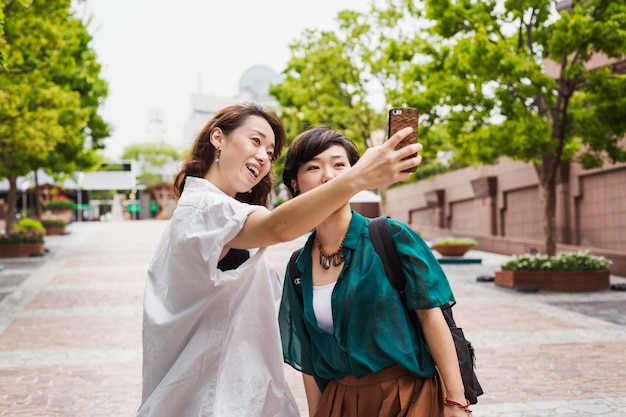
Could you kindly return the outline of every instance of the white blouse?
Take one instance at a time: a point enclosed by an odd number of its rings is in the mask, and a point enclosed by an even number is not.
[[[185,187],[174,214],[159,243],[149,268],[144,299],[143,348],[143,394],[138,416],[217,417],[248,416],[271,417],[299,416],[298,409],[285,379],[277,317],[277,305],[281,296],[281,281],[264,255],[265,248],[251,253],[251,257],[235,269],[222,271],[217,268],[220,255],[226,243],[233,239],[242,228],[247,217],[252,211],[266,209],[238,202],[204,179],[187,177]]]
[[[331,299],[336,282],[336,281],[325,285],[317,286],[313,286],[313,294],[312,305],[318,327],[321,329],[332,333],[333,329],[333,323]]]

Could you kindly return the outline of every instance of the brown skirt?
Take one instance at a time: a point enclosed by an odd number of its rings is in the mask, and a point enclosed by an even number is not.
[[[340,380],[331,380],[323,392],[315,417],[441,417],[443,413],[444,394],[438,377],[423,378],[412,375],[409,371],[398,366],[393,366],[361,378],[347,376]]]

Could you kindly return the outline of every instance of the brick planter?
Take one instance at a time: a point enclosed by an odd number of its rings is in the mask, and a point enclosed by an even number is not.
[[[21,243],[19,244],[0,244],[0,258],[27,257],[34,255],[44,255],[44,243]]]
[[[514,288],[522,286],[536,287],[538,290],[553,291],[595,291],[608,289],[610,285],[610,274],[608,270],[592,271],[515,271],[505,270],[495,272],[495,276],[494,283],[499,286],[510,288]]]
[[[46,227],[46,235],[48,236],[57,235],[61,235],[65,234],[66,228],[65,226],[48,226],[50,227]]]

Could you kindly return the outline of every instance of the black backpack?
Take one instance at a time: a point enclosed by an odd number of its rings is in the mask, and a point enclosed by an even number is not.
[[[381,216],[370,220],[369,227],[372,244],[383,263],[386,274],[391,284],[399,293],[403,303],[406,307],[406,296],[404,288],[406,282],[391,234],[386,223],[387,217]],[[475,366],[475,356],[473,346],[465,337],[461,328],[457,327],[454,321],[451,308],[441,309],[452,334],[457,354],[466,397],[472,405],[477,403],[477,397],[484,394],[474,370]],[[300,278],[301,274],[296,265],[296,260],[301,250],[299,249],[292,253],[288,266],[291,281],[301,302],[302,302],[302,291]],[[409,316],[415,325],[421,345],[425,345],[419,321],[414,311],[409,310]],[[425,365],[421,347],[420,352],[420,368],[424,369]]]

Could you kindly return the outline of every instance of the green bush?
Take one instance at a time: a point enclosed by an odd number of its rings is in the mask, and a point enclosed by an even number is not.
[[[66,226],[66,223],[63,222],[57,219],[44,219],[40,221],[44,227],[61,227]]]
[[[11,233],[4,235],[0,235],[0,244],[34,243],[44,243],[45,228],[39,220],[26,218],[20,220],[14,225],[14,229]]]
[[[561,252],[552,257],[539,254],[535,255],[527,254],[515,256],[510,260],[501,265],[502,270],[544,271],[586,271],[605,270],[609,268],[612,262],[604,257],[592,255],[586,251],[568,252]]]
[[[473,239],[469,238],[447,237],[443,237],[437,239],[431,243],[432,246],[457,245],[466,245],[475,246],[477,245],[477,241]]]
[[[71,200],[51,200],[44,204],[44,210],[48,210],[52,211],[57,210],[70,210],[74,209],[75,205],[75,203]]]
[[[42,222],[36,219],[28,218],[23,218],[18,221],[14,226],[14,230],[18,231],[19,230],[29,231],[34,230],[42,232],[45,232],[45,228],[42,223]]]

